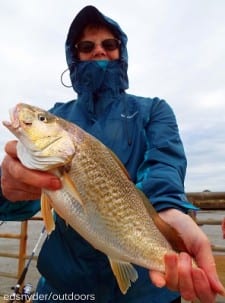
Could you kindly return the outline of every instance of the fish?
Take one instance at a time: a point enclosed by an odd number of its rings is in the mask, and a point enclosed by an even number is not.
[[[52,209],[69,225],[96,249],[107,255],[111,267],[121,291],[124,295],[138,277],[134,264],[150,270],[165,272],[164,256],[168,253],[185,250],[185,245],[179,235],[173,227],[163,221],[143,192],[139,190],[131,180],[125,167],[115,154],[99,140],[76,125],[35,106],[19,102],[10,113],[10,121],[3,121],[3,125],[9,129],[18,139],[17,148],[18,157],[24,166],[31,169],[51,172],[60,178],[62,186],[59,190],[50,190],[43,188],[41,196],[41,210],[46,229],[48,233],[54,232],[55,224]]]

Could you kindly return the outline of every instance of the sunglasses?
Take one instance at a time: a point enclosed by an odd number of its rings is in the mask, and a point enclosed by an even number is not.
[[[102,40],[100,44],[102,48],[106,51],[113,51],[120,47],[121,42],[120,40],[112,38]],[[80,41],[82,42],[78,42],[75,46],[79,52],[85,53],[89,53],[93,51],[97,44],[95,42],[89,41]]]

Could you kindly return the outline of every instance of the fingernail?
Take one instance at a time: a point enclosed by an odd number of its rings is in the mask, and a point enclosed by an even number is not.
[[[164,279],[162,278],[158,278],[156,282],[154,283],[156,287],[161,288],[165,286],[165,284],[166,284]]]
[[[61,187],[61,183],[59,179],[54,178],[54,179],[51,180],[50,184],[49,188],[50,186],[50,189],[57,190],[55,189],[60,189]]]

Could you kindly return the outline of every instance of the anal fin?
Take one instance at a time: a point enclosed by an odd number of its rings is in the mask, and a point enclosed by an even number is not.
[[[116,260],[110,259],[109,257],[110,264],[113,272],[115,276],[119,287],[122,293],[125,294],[130,286],[131,286],[131,282],[135,282],[138,278],[138,274],[136,270],[133,266],[133,265],[127,262],[123,262]]]

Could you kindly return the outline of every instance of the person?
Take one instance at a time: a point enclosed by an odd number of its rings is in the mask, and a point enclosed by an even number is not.
[[[57,103],[49,111],[78,125],[99,139],[117,155],[126,167],[132,180],[148,197],[162,218],[176,229],[185,243],[187,251],[165,256],[165,274],[136,266],[140,278],[129,289],[126,295],[121,294],[111,270],[106,256],[94,248],[82,238],[56,214],[56,228],[46,240],[39,254],[37,266],[41,276],[37,288],[34,302],[75,302],[79,301],[105,303],[154,303],[181,302],[180,295],[187,300],[199,298],[202,303],[213,303],[217,293],[223,293],[223,288],[217,275],[209,241],[201,230],[188,215],[188,210],[195,208],[187,201],[184,191],[184,182],[186,166],[186,159],[175,116],[167,102],[161,99],[137,96],[126,93],[128,86],[127,68],[128,64],[127,45],[127,36],[116,22],[103,14],[93,6],[86,6],[77,14],[70,27],[66,42],[66,57],[73,89],[77,94],[77,99],[63,103]],[[1,164],[1,185],[0,220],[25,220],[40,210],[39,200],[42,187],[54,190],[61,188],[60,179],[47,172],[32,171],[22,166],[16,152],[16,141],[9,141],[5,147],[6,154]],[[192,266],[192,258],[194,258],[198,266]]]

